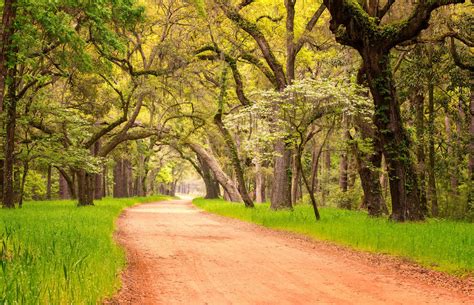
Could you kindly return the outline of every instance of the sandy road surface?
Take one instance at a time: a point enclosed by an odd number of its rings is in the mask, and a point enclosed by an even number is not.
[[[343,250],[335,250],[330,247],[319,247],[318,243],[293,238],[287,234],[259,228],[253,225],[200,212],[186,200],[142,205],[126,210],[118,222],[118,240],[127,250],[129,265],[123,276],[124,287],[111,303],[116,304],[270,304],[439,304],[474,304],[474,299],[467,294],[431,283],[409,275],[400,274],[393,266],[388,268],[359,259],[357,255],[345,255]]]

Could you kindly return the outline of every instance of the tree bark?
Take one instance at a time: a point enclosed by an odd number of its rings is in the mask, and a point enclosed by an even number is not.
[[[95,173],[94,175],[93,173],[94,185],[94,193],[93,198],[99,200],[104,196],[103,193],[102,173]],[[94,143],[93,148],[93,155],[96,156],[98,155],[100,148],[100,140],[99,140]]]
[[[3,7],[2,21],[2,25],[0,29],[1,33],[0,56],[0,113],[3,113],[4,106],[5,86],[9,71],[8,62],[8,54],[11,50],[12,44],[12,37],[14,33],[14,24],[16,17],[18,0],[5,0]]]
[[[380,139],[383,146],[383,150],[387,163],[388,167],[390,191],[392,200],[392,210],[391,219],[398,221],[413,220],[420,220],[424,219],[424,212],[420,200],[420,193],[417,174],[414,168],[409,149],[410,145],[410,140],[403,126],[400,109],[389,61],[388,51],[380,50],[372,46],[364,48],[361,54],[363,58],[368,82],[374,100],[375,108],[375,116],[374,121],[377,128],[377,135]]]
[[[241,198],[238,190],[235,184],[222,169],[216,159],[212,155],[209,151],[197,144],[192,143],[188,145],[202,160],[202,161],[206,163],[213,173],[215,178],[224,189],[228,197],[229,201],[236,202],[242,202],[242,198]]]
[[[469,175],[468,182],[469,187],[467,203],[467,212],[472,215],[474,212],[474,82],[471,78],[470,95],[470,115],[469,138],[469,150],[468,171]]]
[[[301,175],[305,185],[310,197],[311,203],[316,220],[320,220],[320,215],[318,207],[314,193],[311,188],[311,184],[302,170],[301,155],[303,148],[300,148],[298,152],[297,151],[296,162],[299,170],[302,174]]]
[[[378,217],[382,215],[383,213],[388,214],[388,208],[385,202],[383,188],[384,175],[380,175],[382,168],[383,153],[381,141],[376,135],[375,126],[367,122],[362,118],[356,116],[355,121],[356,129],[360,134],[363,141],[371,141],[373,144],[373,152],[369,153],[365,153],[358,147],[356,142],[353,142],[354,155],[356,159],[357,171],[358,171],[364,193],[364,196],[361,208],[366,208],[370,216]],[[359,85],[364,86],[368,86],[366,76],[365,67],[361,67],[358,72],[357,80]]]
[[[87,172],[83,169],[77,170],[78,199],[78,206],[93,206],[94,195],[95,175]]]
[[[51,200],[51,196],[52,180],[52,167],[53,166],[49,165],[47,171],[47,177],[46,194],[46,198],[47,200]]]
[[[4,183],[4,182],[4,159],[0,160],[0,202],[3,202]]]
[[[262,166],[260,161],[258,160],[255,165],[256,176],[255,177],[255,200],[257,203],[261,203],[265,202],[265,180],[264,175],[262,171]]]
[[[59,195],[60,199],[64,199],[63,200],[72,198],[69,190],[68,182],[60,170],[59,177]]]
[[[424,136],[425,131],[424,104],[425,100],[425,96],[420,91],[414,96],[413,103],[415,108],[416,118],[415,123],[417,139],[416,151],[418,167],[418,172],[420,184],[420,204],[425,207],[427,206],[426,183],[425,145]]]
[[[108,182],[107,184],[108,178],[107,180],[108,174],[108,169],[106,165],[105,165],[103,169],[102,178],[102,191],[103,197],[107,197],[109,195],[108,186]]]
[[[121,198],[125,197],[124,182],[124,165],[123,167],[124,160],[122,159],[117,159],[113,171],[114,186],[113,187],[113,197],[116,198]]]
[[[123,184],[124,182],[123,188],[125,192],[124,197],[128,198],[132,196],[133,190],[133,174],[131,161],[129,159],[125,159],[123,164],[124,166],[123,173],[124,171],[124,179]]]
[[[326,199],[329,194],[328,186],[330,182],[331,176],[331,165],[332,161],[331,160],[331,156],[332,152],[331,151],[332,149],[328,142],[327,147],[325,152],[324,153],[323,174],[323,183],[321,183],[322,201],[322,205],[324,205],[326,201]]]
[[[9,72],[7,78],[9,82],[7,96],[4,102],[5,117],[6,125],[5,129],[6,133],[4,145],[4,173],[3,181],[4,179],[3,194],[3,208],[15,208],[14,183],[13,172],[14,168],[15,158],[14,152],[15,148],[15,136],[16,126],[17,108],[16,85],[16,68],[9,69]]]
[[[373,151],[369,153],[364,153],[358,146],[356,141],[352,142],[353,153],[356,159],[357,167],[364,195],[362,206],[367,209],[370,216],[378,217],[385,213],[389,213],[383,195],[379,172],[381,168],[382,158],[382,153],[379,141],[374,136],[375,132],[373,127],[369,124],[359,120],[356,124],[363,141],[373,140]]]
[[[6,137],[4,151],[5,155],[2,164],[2,190],[1,194],[3,207],[8,208],[14,208],[13,172],[14,154],[14,140],[16,120],[16,84],[15,86],[16,67],[8,67],[9,53],[12,52],[12,39],[14,32],[14,22],[16,18],[17,4],[17,0],[4,0],[1,33],[0,58],[0,115],[6,110],[6,124],[5,128],[6,132]],[[5,88],[8,81],[10,82],[7,97],[7,105],[5,105]]]
[[[458,184],[459,186],[458,176],[459,174],[457,170],[457,157],[454,151],[453,147],[455,144],[452,133],[451,126],[451,121],[448,113],[446,113],[444,123],[445,121],[445,128],[447,139],[447,147],[449,167],[450,183],[450,191],[451,195],[458,195]]]
[[[214,179],[212,172],[206,162],[205,163],[202,159],[198,154],[197,157],[205,186],[206,192],[205,199],[218,199],[220,195],[220,191],[218,182]]]
[[[291,151],[288,149],[283,141],[279,141],[274,145],[275,153],[277,154],[274,158],[274,177],[272,185],[271,200],[271,209],[275,210],[286,209],[292,209],[291,198]]]
[[[250,197],[245,183],[244,174],[238,152],[236,146],[232,137],[230,133],[225,126],[222,121],[222,109],[221,107],[219,113],[214,116],[214,121],[223,137],[229,152],[232,165],[236,176],[237,182],[237,187],[241,197],[244,202],[245,206],[249,208],[254,208],[254,203]]]
[[[27,176],[29,171],[29,161],[27,160],[26,159],[23,163],[23,172],[21,182],[19,198],[19,208],[22,208],[23,205],[24,191],[26,183]]]
[[[299,184],[300,184],[301,172],[296,159],[298,154],[294,153],[293,154],[292,153],[293,157],[292,165],[293,163],[292,169],[291,190],[291,202],[294,206],[297,202],[300,189]]]
[[[319,181],[318,177],[318,173],[320,165],[320,158],[324,144],[324,143],[320,145],[315,141],[314,141],[312,149],[312,153],[311,174],[311,189],[312,193],[317,192],[318,188]]]
[[[346,149],[344,148],[341,153],[340,157],[339,172],[339,187],[341,191],[341,192],[346,193],[348,190],[348,153]],[[343,144],[345,144],[349,141],[348,128],[349,128],[347,114],[343,113],[342,123],[342,127],[343,139],[346,143]],[[346,208],[348,207],[344,204],[343,204],[342,208]]]
[[[428,192],[431,205],[431,213],[433,217],[438,216],[439,212],[437,196],[436,180],[435,175],[435,140],[434,136],[435,128],[435,121],[434,98],[434,85],[431,81],[428,87],[428,113],[429,111],[428,120],[428,183]]]

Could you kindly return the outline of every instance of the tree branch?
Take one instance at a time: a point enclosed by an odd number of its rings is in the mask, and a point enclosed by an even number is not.
[[[266,61],[273,73],[277,83],[280,90],[286,87],[286,77],[282,66],[274,55],[266,38],[256,25],[243,17],[236,8],[229,4],[228,0],[216,0],[217,5],[221,8],[225,15],[237,26],[249,34],[255,41],[259,47]]]
[[[301,37],[299,38],[295,46],[295,55],[297,55],[303,46],[306,42],[309,34],[313,29],[321,16],[326,9],[326,6],[323,4],[321,4],[317,11],[314,13],[312,17],[307,24],[305,28],[305,30]]]

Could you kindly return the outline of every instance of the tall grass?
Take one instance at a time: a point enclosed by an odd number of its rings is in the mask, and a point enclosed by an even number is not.
[[[10,210],[0,210],[0,304],[96,304],[105,298],[112,295],[120,286],[119,272],[125,263],[124,252],[113,241],[114,222],[122,210],[138,202],[148,202],[167,199],[163,196],[146,198],[106,199],[97,202],[95,207],[77,208],[72,201],[27,202],[22,209]]]
[[[226,202],[222,200],[213,200],[195,199],[194,204],[207,211],[218,214],[251,222],[271,228],[300,233],[319,239],[332,241],[358,249],[373,252],[384,253],[409,258],[427,267],[459,275],[473,274],[474,268],[474,224],[470,223],[431,219],[425,222],[415,223],[395,223],[382,218],[371,218],[365,212],[349,211],[332,208],[322,208],[321,213],[322,220],[316,223],[311,207],[307,205],[297,205],[293,211],[281,211],[275,212],[270,210],[268,204],[257,205],[256,209],[246,209],[243,205]]]

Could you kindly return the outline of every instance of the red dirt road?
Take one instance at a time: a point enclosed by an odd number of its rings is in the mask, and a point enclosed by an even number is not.
[[[189,201],[168,201],[163,203],[147,204],[128,209],[119,220],[117,240],[126,248],[129,264],[123,275],[124,286],[120,292],[110,303],[115,304],[239,304],[392,304],[474,304],[471,293],[442,287],[435,281],[430,283],[421,276],[399,273],[404,263],[385,263],[375,259],[367,259],[366,254],[356,254],[350,250],[297,238],[290,234],[263,229],[257,226],[204,213],[193,207]]]

